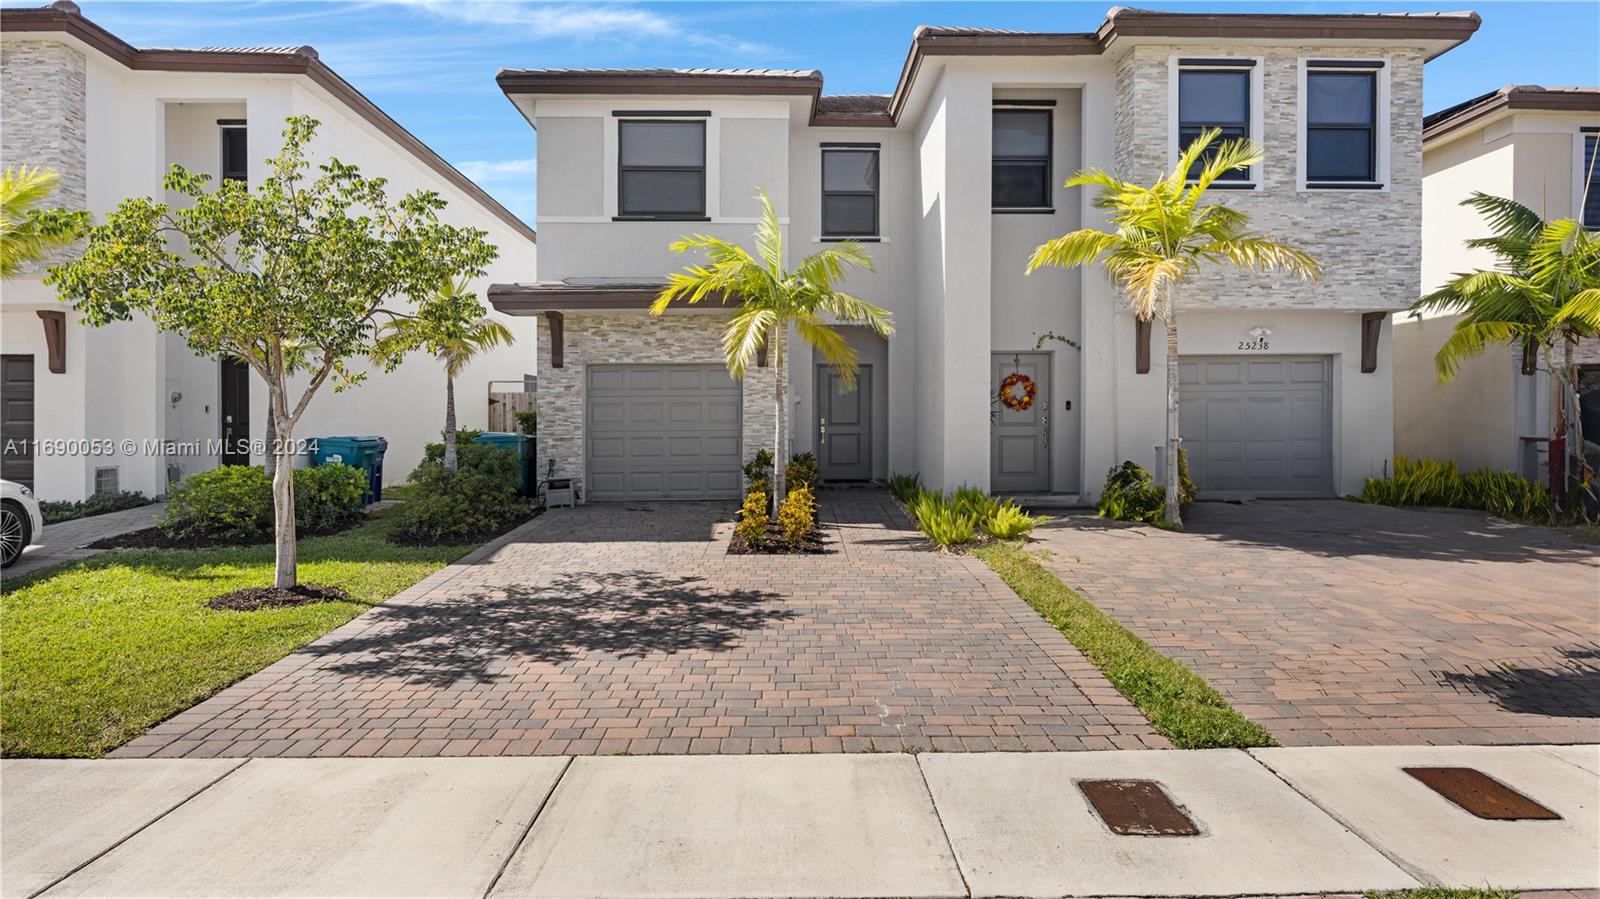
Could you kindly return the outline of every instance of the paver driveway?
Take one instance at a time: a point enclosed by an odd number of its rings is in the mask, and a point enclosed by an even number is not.
[[[821,494],[836,554],[812,556],[729,556],[713,531],[730,510],[726,504],[598,504],[546,513],[499,546],[486,547],[300,651],[156,727],[112,754],[119,756],[467,755],[900,750],[913,747],[957,750],[1131,748],[1168,745],[1080,654],[976,559],[930,553],[885,492],[857,490]]]
[[[1067,582],[1165,654],[1183,660],[1286,745],[1410,743],[1600,742],[1600,553],[1556,530],[1507,524],[1474,513],[1386,508],[1339,501],[1196,504],[1184,534],[1120,525],[1074,514],[1035,531],[1052,555],[1047,563]]]

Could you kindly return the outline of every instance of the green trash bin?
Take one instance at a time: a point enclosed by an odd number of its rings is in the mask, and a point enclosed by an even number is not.
[[[382,436],[334,436],[313,438],[316,448],[313,457],[313,464],[319,465],[337,462],[363,469],[367,473],[368,488],[363,503],[371,503],[382,497],[382,466],[388,442]]]
[[[514,450],[518,457],[518,471],[519,477],[517,493],[522,496],[529,496],[532,488],[536,483],[536,478],[532,476],[532,470],[535,464],[533,440],[530,436],[518,433],[502,432],[483,432],[474,439],[474,443],[489,444],[497,448]]]

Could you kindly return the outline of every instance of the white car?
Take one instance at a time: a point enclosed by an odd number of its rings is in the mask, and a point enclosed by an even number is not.
[[[26,486],[10,481],[0,480],[0,568],[8,568],[22,556],[24,548],[37,542],[42,534],[43,522],[38,503],[31,490]]]

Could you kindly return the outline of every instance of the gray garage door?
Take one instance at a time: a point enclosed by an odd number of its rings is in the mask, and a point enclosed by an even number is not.
[[[741,388],[722,366],[589,366],[587,370],[587,443],[589,500],[700,499],[738,498],[740,487]]]
[[[1330,357],[1183,357],[1180,363],[1180,422],[1192,475],[1202,495],[1279,496],[1327,496],[1332,494],[1331,362]]]
[[[35,435],[34,408],[34,357],[30,355],[4,355],[0,360],[0,438],[3,442],[3,456],[0,460],[0,478],[34,488],[34,463],[33,442]]]

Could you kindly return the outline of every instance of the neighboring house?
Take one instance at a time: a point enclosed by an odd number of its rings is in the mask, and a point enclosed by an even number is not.
[[[312,48],[146,49],[132,47],[82,16],[70,1],[48,7],[0,10],[0,96],[5,116],[0,165],[45,165],[61,173],[57,205],[88,210],[99,220],[125,197],[162,195],[162,177],[174,162],[216,177],[257,181],[277,148],[287,115],[310,114],[323,123],[311,151],[318,157],[333,155],[389,179],[392,196],[427,187],[447,198],[446,221],[484,229],[501,257],[478,286],[528,272],[535,264],[535,233],[322,63]],[[4,455],[4,478],[31,484],[42,499],[71,500],[114,488],[160,495],[173,478],[223,462],[250,462],[243,452],[191,454],[185,445],[167,452],[161,441],[202,447],[210,439],[265,436],[266,394],[262,381],[237,362],[198,357],[175,335],[159,333],[147,319],[96,329],[83,326],[40,279],[57,256],[4,283],[0,296],[0,343],[4,353],[0,432],[14,450],[34,448]],[[344,394],[323,389],[302,419],[296,437],[373,433],[388,438],[387,480],[402,481],[421,457],[424,442],[437,439],[444,419],[444,376],[438,364],[420,355]],[[461,427],[482,428],[488,415],[488,380],[522,380],[536,336],[533,328],[513,321],[520,343],[477,359],[457,383]]]
[[[719,309],[645,315],[663,276],[690,261],[667,251],[673,238],[690,231],[749,241],[761,187],[776,201],[794,259],[843,237],[865,241],[878,271],[850,275],[847,289],[893,311],[897,333],[885,340],[848,328],[864,367],[857,390],[842,395],[808,347],[790,337],[792,451],[816,450],[828,480],[862,480],[918,471],[930,487],[1094,496],[1111,466],[1127,458],[1158,471],[1165,431],[1164,351],[1126,311],[1099,269],[1022,273],[1034,247],[1051,236],[1104,221],[1090,193],[1059,186],[1076,169],[1096,166],[1149,182],[1172,164],[1182,143],[1208,125],[1264,143],[1266,162],[1222,186],[1215,197],[1251,214],[1254,228],[1312,251],[1327,273],[1319,284],[1206,270],[1181,294],[1183,434],[1200,489],[1209,496],[1329,496],[1356,492],[1393,454],[1389,315],[1414,301],[1419,278],[1423,63],[1468,39],[1480,22],[1475,15],[1177,14],[1115,8],[1093,34],[1029,33],[926,27],[917,30],[894,93],[884,96],[825,96],[820,72],[756,70],[502,70],[499,85],[538,132],[539,282],[495,285],[489,295],[500,311],[540,317],[540,466],[582,481],[589,499],[730,497],[739,491],[738,462],[772,443],[772,370],[758,367],[740,386],[721,367]],[[996,391],[1013,372],[1031,377],[1038,396],[1025,413],[1001,407]]]
[[[1422,294],[1439,288],[1454,274],[1495,267],[1493,254],[1465,247],[1466,240],[1490,235],[1490,228],[1476,212],[1458,205],[1475,191],[1513,199],[1551,218],[1579,218],[1589,229],[1600,229],[1600,187],[1591,164],[1600,135],[1600,88],[1548,88],[1520,85],[1506,87],[1427,116],[1424,129]],[[1451,459],[1466,471],[1490,466],[1547,482],[1547,453],[1555,405],[1550,374],[1541,355],[1526,361],[1520,347],[1496,347],[1467,362],[1451,383],[1438,386],[1433,357],[1450,333],[1459,316],[1415,317],[1401,314],[1395,321],[1395,452],[1402,455]],[[1578,361],[1600,367],[1600,341],[1584,341],[1578,349]],[[1588,374],[1588,394],[1594,394],[1596,377]],[[1586,429],[1588,440],[1595,441],[1600,432]]]

